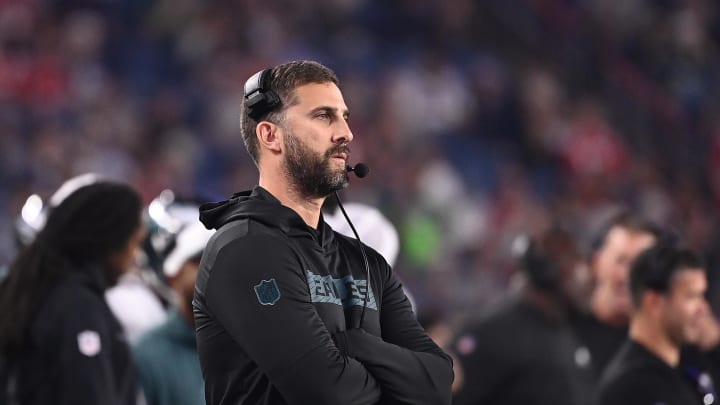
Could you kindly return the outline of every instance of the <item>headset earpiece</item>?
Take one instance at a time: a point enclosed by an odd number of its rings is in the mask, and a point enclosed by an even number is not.
[[[529,238],[527,247],[521,257],[521,265],[530,282],[534,285],[542,289],[554,291],[559,287],[559,281],[560,275],[556,265],[550,261],[551,260],[542,253],[537,245],[537,241]]]
[[[244,94],[248,115],[256,121],[261,117],[277,108],[280,104],[280,99],[276,93],[269,89],[269,81],[272,69],[265,69],[256,73],[247,80],[244,86]]]

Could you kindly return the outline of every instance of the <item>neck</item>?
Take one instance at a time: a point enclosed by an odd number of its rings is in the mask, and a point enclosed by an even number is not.
[[[613,301],[612,297],[605,296],[601,293],[596,292],[591,296],[590,309],[596,318],[606,324],[617,327],[629,325],[629,318],[624,312],[616,309],[615,307],[608,305],[608,303]]]
[[[523,292],[524,299],[534,307],[540,310],[549,320],[556,321],[561,321],[567,317],[567,308],[562,304],[560,299],[553,293],[528,285]]]
[[[191,303],[192,299],[189,300],[181,299],[177,301],[177,309],[182,318],[194,329],[194,318],[192,310],[192,305]]]
[[[656,321],[649,319],[643,314],[636,314],[633,318],[630,324],[630,338],[643,346],[673,368],[679,364],[680,352],[680,348],[664,333],[659,325]]]
[[[273,181],[267,177],[260,175],[259,185],[268,191],[285,206],[295,211],[304,221],[310,228],[317,229],[320,218],[321,208],[325,198],[323,197],[310,197],[303,195],[294,187],[286,182]]]

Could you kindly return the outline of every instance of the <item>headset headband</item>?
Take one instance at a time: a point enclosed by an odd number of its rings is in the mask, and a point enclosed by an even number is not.
[[[248,114],[252,119],[257,120],[261,117],[277,108],[280,104],[280,99],[273,91],[268,88],[269,80],[272,69],[265,69],[256,73],[247,80],[244,86],[244,96],[246,101],[246,105],[248,109]]]

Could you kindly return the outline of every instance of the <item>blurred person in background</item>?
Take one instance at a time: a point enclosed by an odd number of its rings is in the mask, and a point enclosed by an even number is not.
[[[28,196],[21,208],[14,222],[14,239],[19,252],[31,244],[45,225],[49,211],[55,208],[66,198],[80,188],[87,185],[92,184],[102,179],[102,177],[95,173],[83,173],[65,180],[45,202],[38,194],[32,194]]]
[[[112,312],[121,324],[130,344],[134,343],[141,333],[163,322],[166,315],[166,307],[169,301],[169,287],[157,276],[150,259],[156,257],[156,249],[151,248],[159,244],[151,242],[157,240],[160,226],[150,213],[152,207],[156,218],[163,213],[167,214],[169,207],[160,203],[166,195],[162,195],[155,198],[143,212],[143,221],[148,233],[142,244],[142,249],[138,251],[137,259],[131,269],[120,276],[117,283],[105,291],[105,298]],[[59,204],[65,198],[80,187],[100,181],[103,177],[95,173],[84,173],[66,180],[46,202],[35,193],[27,198],[14,224],[15,238],[18,249],[22,249],[32,242],[45,223],[48,211]],[[193,219],[197,222],[197,203],[193,210]],[[162,213],[158,214],[159,209]]]
[[[5,403],[25,405],[36,404],[135,404],[138,394],[132,357],[121,327],[104,300],[103,293],[133,266],[136,253],[145,233],[141,218],[142,203],[139,194],[128,185],[105,181],[95,181],[74,190],[49,212],[44,225],[30,244],[19,253],[10,266],[8,275],[0,286],[0,346],[4,363],[3,394],[8,394]]]
[[[401,284],[386,260],[372,248],[333,231],[324,221],[320,210],[326,197],[348,185],[349,143],[354,139],[348,124],[349,114],[335,72],[314,61],[295,61],[260,71],[246,82],[241,112],[241,128],[245,144],[259,171],[259,184],[254,189],[237,193],[231,199],[201,206],[201,221],[209,228],[218,229],[203,253],[193,301],[199,356],[206,387],[206,399],[209,404],[373,404],[378,403],[449,404],[452,379],[452,360],[429,338],[416,319]]]
[[[167,316],[168,294],[168,288],[163,281],[153,277],[149,269],[142,268],[140,264],[136,262],[130,270],[122,276],[118,283],[107,291],[105,295],[109,306],[121,324],[130,344],[135,343],[144,332],[164,322]]]
[[[628,337],[603,374],[595,405],[646,405],[665,404],[670,405],[711,404],[716,403],[717,399],[712,378],[706,373],[688,373],[687,369],[680,367],[681,353],[683,346],[697,343],[702,333],[702,322],[709,309],[706,299],[707,282],[705,268],[697,254],[664,242],[660,242],[642,253],[632,265],[630,277],[630,288],[632,299],[632,312]]]
[[[198,405],[205,404],[202,375],[198,359],[192,309],[192,301],[197,273],[202,252],[214,230],[207,230],[199,221],[188,225],[179,232],[163,264],[164,274],[175,294],[174,305],[164,323],[142,335],[137,343],[133,348],[140,384],[143,389],[147,405]]]
[[[642,251],[665,239],[671,240],[671,236],[655,224],[639,215],[624,211],[611,218],[604,227],[594,245],[591,258],[594,280],[594,287],[589,306],[590,312],[578,312],[573,319],[573,326],[579,337],[590,351],[594,373],[597,385],[609,362],[622,345],[626,341],[631,313],[631,297],[629,285],[630,269],[633,262]],[[699,324],[701,331],[698,341],[684,346],[681,355],[681,368],[688,370],[698,370],[709,373],[716,381],[720,373],[720,325],[711,310],[704,313]]]
[[[642,251],[655,243],[661,234],[660,228],[639,216],[627,212],[623,212],[615,215],[607,221],[593,245],[590,260],[590,264],[594,286],[589,299],[589,311],[579,311],[573,319],[575,331],[590,351],[594,372],[598,379],[609,361],[626,338],[630,312],[629,272],[632,262]]]
[[[629,269],[634,259],[644,250],[656,242],[661,233],[660,228],[639,216],[624,212],[612,218],[601,233],[599,239],[595,242],[592,260],[592,270],[596,284],[592,296],[591,307],[592,311],[600,321],[609,325],[622,326],[628,324],[630,316]]]
[[[174,293],[165,276],[163,262],[181,230],[189,224],[199,222],[197,210],[200,204],[199,199],[178,197],[172,190],[166,189],[153,198],[144,211],[143,218],[148,230],[147,235],[142,245],[142,253],[134,270],[123,275],[118,284],[106,293],[106,298],[111,308],[122,324],[131,344],[135,344],[141,335],[151,329],[164,323],[168,314],[168,308],[173,300]]]
[[[455,340],[453,347],[463,370],[465,382],[453,399],[453,404],[464,405],[493,404],[579,405],[590,403],[591,374],[588,351],[576,338],[569,324],[569,317],[585,289],[583,284],[588,270],[571,235],[558,227],[552,227],[535,238],[519,237],[515,242],[524,281],[517,294],[507,302],[492,310],[478,321],[463,328]]]
[[[451,392],[455,394],[461,390],[464,384],[464,376],[462,366],[456,355],[452,346],[456,331],[456,324],[446,316],[438,312],[428,311],[422,311],[417,315],[418,321],[427,332],[429,337],[452,358],[454,378],[451,388]]]

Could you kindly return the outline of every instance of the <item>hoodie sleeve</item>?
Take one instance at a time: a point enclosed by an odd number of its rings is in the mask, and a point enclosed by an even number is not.
[[[289,404],[373,404],[379,401],[381,392],[377,382],[360,362],[342,355],[312,304],[301,262],[282,236],[261,234],[236,239],[221,248],[212,264],[205,295],[208,310],[266,375]]]
[[[381,337],[376,336],[361,329],[352,329],[335,334],[335,338],[346,353],[362,362],[383,388],[384,403],[415,404],[451,404],[451,387],[454,376],[451,358],[434,343],[417,321],[400,282],[386,264],[387,278],[383,281],[382,302],[380,317]]]

